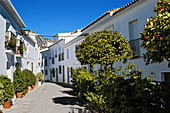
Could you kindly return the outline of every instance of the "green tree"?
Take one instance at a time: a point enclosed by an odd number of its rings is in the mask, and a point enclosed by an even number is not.
[[[78,45],[76,47],[76,56],[83,66],[84,65],[88,64],[91,66],[95,64],[100,64],[102,68],[103,65],[105,68],[109,65],[111,65],[112,66],[115,61],[119,62],[123,60],[126,62],[128,58],[129,59],[132,58],[132,51],[128,41],[124,38],[122,34],[120,34],[116,31],[114,32],[106,30],[101,31],[97,32],[91,34],[91,35],[86,36],[84,41]]]
[[[24,76],[19,68],[18,68],[14,71],[13,76],[13,80],[14,88],[15,92],[20,92],[25,91],[23,90],[27,88],[26,77]]]
[[[167,61],[169,57],[170,59],[170,0],[159,0],[158,3],[156,3],[155,7],[154,12],[157,12],[155,16],[156,17],[150,17],[152,18],[148,19],[143,32],[141,34],[141,40],[143,41],[141,45],[141,47],[145,48],[147,51],[148,52],[144,53],[144,61],[146,62],[145,65],[147,65],[150,63],[155,63],[162,62],[165,58]]]

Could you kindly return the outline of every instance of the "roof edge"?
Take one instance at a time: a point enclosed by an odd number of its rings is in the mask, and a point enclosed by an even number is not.
[[[26,28],[26,26],[23,21],[14,7],[10,1],[11,0],[0,0],[0,2],[2,5],[7,11],[11,16],[20,28]]]

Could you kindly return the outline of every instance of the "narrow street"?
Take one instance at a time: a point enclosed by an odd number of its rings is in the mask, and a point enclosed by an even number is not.
[[[54,83],[45,83],[32,91],[31,91],[25,96],[21,99],[17,99],[14,105],[9,109],[5,109],[4,108],[3,113],[87,113],[79,102],[80,100],[75,96],[74,96],[71,88],[65,86],[61,86]]]

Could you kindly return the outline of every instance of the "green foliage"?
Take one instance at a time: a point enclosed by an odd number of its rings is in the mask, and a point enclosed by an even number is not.
[[[37,73],[36,78],[38,81],[44,81],[44,74],[43,76],[42,72],[38,72],[40,73]]]
[[[3,104],[4,100],[3,99],[4,88],[3,90],[4,87],[2,83],[0,81],[0,105]]]
[[[24,69],[23,72],[22,72],[26,79],[27,87],[30,86],[34,85],[36,81],[36,78],[32,71],[28,70],[29,69]]]
[[[0,81],[3,85],[4,86],[3,89],[4,89],[3,96],[3,100],[6,101],[7,101],[13,98],[14,94],[14,87],[12,81],[11,83],[11,79],[10,79],[5,75],[0,75]]]
[[[107,66],[114,63],[115,61],[119,62],[123,60],[124,59],[128,59],[132,58],[132,51],[128,41],[124,38],[122,34],[120,34],[116,31],[114,32],[106,30],[101,31],[97,32],[91,34],[91,35],[86,36],[84,41],[77,46],[76,52],[76,56],[81,63],[82,65],[91,64],[89,65],[97,64],[101,64],[101,66]]]
[[[15,35],[11,33],[11,38],[9,40],[9,36],[6,36],[5,47],[6,48],[11,49],[15,51],[16,51],[16,46],[17,40]],[[8,37],[8,38],[7,39],[7,37]]]
[[[24,91],[25,88],[26,90],[27,86],[26,77],[25,77],[19,68],[15,68],[17,69],[13,72],[13,80],[14,88],[15,92],[20,92]]]
[[[73,83],[74,89],[77,93],[87,104],[89,108],[99,113],[153,113],[155,110],[159,113],[165,113],[169,106],[165,103],[168,99],[170,93],[166,93],[170,87],[170,85],[166,83],[162,82],[152,81],[154,80],[148,80],[148,78],[141,79],[141,73],[139,69],[132,63],[129,63],[125,69],[124,70],[122,66],[117,70],[117,74],[115,73],[111,70],[105,70],[104,72],[100,72],[98,77],[93,74],[88,72],[87,72],[81,68],[77,69],[77,71],[74,71],[73,76],[72,74],[73,79]]]
[[[95,90],[94,88],[96,81],[96,76],[94,74],[87,72],[88,71],[83,68],[85,67],[83,67],[78,69],[76,70],[77,71],[73,70],[72,79],[73,77],[72,83],[73,81],[74,91],[80,96],[85,96],[82,94],[84,94],[89,91],[93,91]]]
[[[141,34],[141,40],[143,41],[141,45],[143,48],[147,49],[147,51],[144,55],[144,59],[146,63],[146,65],[150,63],[155,63],[162,62],[165,58],[167,61],[169,57],[170,59],[170,18],[170,0],[159,0],[157,4],[155,6],[154,12],[157,12],[155,16],[155,17],[148,19],[147,23],[145,26],[144,30]]]

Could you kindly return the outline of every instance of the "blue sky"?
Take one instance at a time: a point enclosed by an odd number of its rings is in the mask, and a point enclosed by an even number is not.
[[[77,29],[83,28],[107,11],[116,8],[121,7],[132,1],[133,0],[11,0],[12,3],[23,20],[26,25],[26,30],[31,30],[41,35],[45,35],[52,36],[58,33],[75,31]]]

